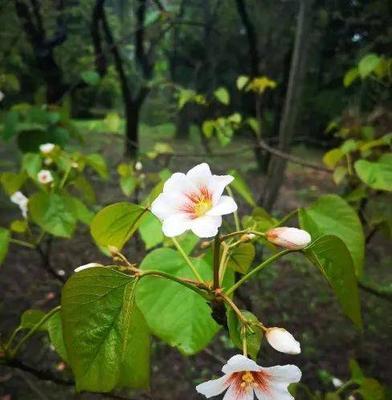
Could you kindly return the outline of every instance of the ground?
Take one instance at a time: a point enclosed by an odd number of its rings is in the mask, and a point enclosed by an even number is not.
[[[343,380],[349,377],[348,364],[350,358],[355,358],[368,374],[391,386],[390,370],[392,319],[389,303],[368,293],[361,293],[365,331],[359,333],[342,314],[326,282],[316,269],[296,254],[263,272],[257,281],[244,287],[242,294],[251,299],[253,312],[270,326],[282,326],[293,332],[302,345],[302,354],[298,356],[283,355],[264,345],[259,360],[264,366],[286,363],[296,363],[303,370],[303,382],[313,390],[325,391],[333,388],[322,379],[324,370]],[[235,350],[230,343],[225,332],[220,332],[208,350],[189,358],[184,357],[175,350],[157,341],[153,342],[152,379],[151,391],[146,395],[135,393],[131,399],[178,400],[191,400],[202,399],[194,390],[196,384],[219,373],[222,361],[234,354]],[[60,285],[42,270],[39,257],[31,250],[13,246],[0,272],[0,332],[6,336],[18,323],[19,314],[30,308],[49,309],[59,303]],[[184,170],[201,161],[208,161],[215,171],[221,172],[234,167],[242,171],[257,196],[262,191],[263,180],[256,171],[250,142],[238,141],[226,148],[214,148],[213,153],[227,154],[204,157],[204,150],[197,141],[190,142],[172,141],[173,146],[181,155],[172,157],[169,166],[172,170]],[[2,366],[0,370],[0,400],[67,399],[106,399],[106,395],[75,394],[72,388],[38,380],[28,373]],[[329,175],[289,164],[284,185],[276,205],[276,215],[282,215],[296,207],[308,204],[321,194],[336,191]],[[95,247],[86,227],[80,227],[76,236],[70,240],[54,240],[51,264],[69,276],[75,267],[88,262],[108,260]],[[105,183],[95,180],[99,203],[103,205],[125,199],[119,190],[115,168],[122,156],[122,138],[119,134],[98,135],[93,132],[86,136],[88,151],[99,151],[108,157],[111,168],[111,179]],[[64,379],[70,378],[70,373],[51,349],[45,336],[40,335],[30,342],[23,353],[23,362],[43,370],[51,370]],[[390,259],[388,244],[380,237],[376,235],[368,252],[366,271],[374,279],[380,281],[387,275]],[[155,141],[171,139],[169,126],[144,128],[143,150],[151,149]],[[16,163],[12,144],[0,148],[0,169],[5,170]],[[15,211],[3,194],[0,198],[1,211],[0,215],[1,225],[6,225]],[[320,153],[296,147],[296,153],[318,161]],[[147,171],[159,168],[156,162],[147,161],[143,164]]]

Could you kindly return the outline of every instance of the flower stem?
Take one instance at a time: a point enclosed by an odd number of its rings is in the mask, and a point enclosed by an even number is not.
[[[240,230],[241,228],[237,210],[233,213],[235,225],[236,226],[236,230]],[[233,193],[230,187],[227,186],[226,189],[229,195],[234,199]]]
[[[56,313],[61,309],[61,306],[58,306],[54,308],[43,317],[20,341],[16,346],[10,353],[12,358],[15,357],[15,356],[23,344],[48,320]]]
[[[264,237],[265,237],[265,233],[251,230],[249,229],[245,229],[243,230],[239,230],[225,235],[221,236],[221,241],[225,240],[234,236],[246,234],[253,234],[257,236]]]
[[[175,276],[158,270],[149,270],[147,271],[140,271],[139,278],[140,279],[147,276],[152,276],[159,277],[173,281],[182,285],[194,291],[206,299],[210,300],[210,296],[207,295],[206,290],[210,289],[203,283],[196,281],[188,280],[181,278]]]
[[[13,243],[26,247],[33,249],[35,249],[36,246],[33,244],[32,243],[21,240],[16,239],[12,238],[11,237],[10,242]]]
[[[223,249],[221,259],[220,261],[219,272],[220,285],[222,285],[223,281],[226,271],[228,260],[227,256],[230,248],[225,242],[222,242]]]
[[[213,260],[213,289],[215,289],[219,288],[219,279],[220,259],[220,244],[219,232],[215,237],[214,241]]]
[[[199,282],[204,282],[197,270],[188,256],[184,251],[176,239],[174,237],[172,238],[171,238],[176,247],[181,254],[188,265],[191,269],[193,273]]]
[[[292,251],[293,250],[284,250],[272,256],[257,266],[253,269],[247,274],[245,275],[226,292],[226,295],[230,295],[244,283],[261,270],[269,265],[278,259]]]

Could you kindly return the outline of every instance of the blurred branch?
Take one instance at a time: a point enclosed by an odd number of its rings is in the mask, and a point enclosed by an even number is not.
[[[371,282],[363,280],[360,280],[358,283],[360,288],[365,291],[385,300],[392,302],[392,289],[391,287],[387,287],[381,286]]]

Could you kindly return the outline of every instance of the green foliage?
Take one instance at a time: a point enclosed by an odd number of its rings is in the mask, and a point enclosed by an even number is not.
[[[329,283],[334,291],[337,298],[344,312],[352,321],[358,327],[362,327],[362,322],[358,289],[353,262],[349,250],[343,241],[336,236],[326,235],[318,238],[307,248],[304,251],[305,254],[312,263],[318,267]]]
[[[251,207],[256,207],[256,201],[252,192],[250,188],[246,182],[238,172],[238,171],[234,170],[230,170],[228,173],[234,177],[234,179],[232,183],[231,182],[231,186]]]
[[[230,101],[230,95],[227,89],[223,87],[220,87],[214,91],[214,95],[216,99],[220,102],[225,105],[229,105]]]
[[[100,81],[100,77],[98,73],[95,71],[92,70],[82,71],[81,76],[82,80],[89,85],[94,86],[98,85]]]
[[[100,392],[108,392],[117,387],[147,387],[149,380],[149,333],[143,317],[135,303],[135,280],[131,277],[107,268],[99,267],[90,269],[74,274],[65,285],[62,292],[62,306],[61,315],[63,324],[65,345],[69,363],[75,376],[77,391],[86,390]]]
[[[150,249],[158,245],[163,242],[164,238],[161,227],[161,222],[151,213],[147,213],[143,219],[139,227],[139,231],[142,239],[145,244],[146,250]]]
[[[5,258],[8,252],[9,242],[10,238],[10,234],[8,230],[0,227],[0,265],[1,265]]]
[[[392,157],[382,157],[376,162],[372,162],[365,160],[359,160],[355,163],[354,167],[357,174],[360,179],[367,185],[373,189],[377,190],[392,191]]]
[[[260,323],[255,315],[250,312],[246,310],[241,310],[242,315],[247,321],[250,325],[245,330],[242,324],[239,320],[238,317],[232,309],[227,310],[227,317],[229,333],[230,338],[235,346],[239,349],[243,351],[243,340],[245,336],[247,346],[247,350],[250,356],[256,361],[259,352],[263,335],[262,331],[259,325]]]
[[[325,195],[320,197],[317,201],[307,208],[299,210],[299,216],[301,228],[306,230],[311,234],[313,241],[324,235],[334,235],[338,237],[345,243],[351,254],[355,269],[356,274],[359,278],[362,276],[364,256],[364,237],[362,225],[355,211],[340,197],[336,195]]]
[[[255,248],[253,244],[249,243],[241,243],[230,251],[228,262],[228,267],[239,273],[243,274],[247,273],[252,264],[255,257]]]
[[[113,246],[121,250],[124,245],[131,237],[138,228],[142,221],[142,217],[146,214],[146,209],[138,205],[125,202],[120,202],[108,206],[104,208],[96,214],[91,223],[90,228],[91,234],[98,245],[104,247]]]
[[[175,282],[153,276],[147,276],[139,282],[136,291],[136,300],[153,334],[188,355],[197,353],[207,346],[218,330],[218,326],[211,316],[211,309],[203,298],[191,290]],[[156,270],[164,272],[180,278],[194,278],[189,267],[179,253],[171,249],[157,249],[148,254],[144,259],[140,266],[143,271]],[[212,280],[212,272],[210,266],[202,259],[192,259],[192,261],[204,279]]]

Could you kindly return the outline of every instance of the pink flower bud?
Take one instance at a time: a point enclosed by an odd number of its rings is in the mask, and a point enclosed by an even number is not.
[[[272,328],[268,328],[265,335],[267,340],[272,347],[276,350],[284,353],[291,354],[297,354],[301,353],[301,349],[300,344],[288,331],[282,328],[274,327]]]
[[[298,250],[303,248],[307,246],[311,241],[311,237],[309,233],[303,230],[295,228],[289,227],[279,227],[267,231],[266,236],[267,240],[272,243],[279,246],[292,250]]]

